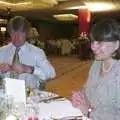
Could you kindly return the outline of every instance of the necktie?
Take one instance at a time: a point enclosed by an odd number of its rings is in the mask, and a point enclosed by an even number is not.
[[[19,53],[18,55],[20,48],[16,48],[15,53],[13,57],[12,65],[15,65],[20,63],[19,58]],[[10,78],[17,78],[19,74],[19,73],[15,71],[11,71],[10,74]]]

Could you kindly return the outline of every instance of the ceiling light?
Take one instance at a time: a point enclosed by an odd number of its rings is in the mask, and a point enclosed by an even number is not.
[[[61,2],[67,1],[69,0],[58,0],[56,1]]]
[[[89,10],[93,12],[102,11],[106,11],[115,9],[115,7],[112,3],[98,2],[86,2],[85,5]]]
[[[43,2],[47,4],[52,4],[53,5],[54,4],[55,5],[59,3],[55,0],[39,0],[39,2]]]
[[[58,3],[56,0],[38,0],[40,1],[36,0],[32,0],[28,1],[29,0],[24,0],[24,2],[22,1],[23,2],[19,2],[15,3],[15,1],[13,2],[10,0],[7,1],[9,2],[4,1],[0,1],[0,5],[3,9],[7,7],[12,9],[12,11],[16,11],[19,10],[17,11],[22,10],[35,9],[39,9],[52,7]]]
[[[32,4],[32,2],[23,2],[14,4],[12,5],[25,5]]]
[[[78,6],[67,7],[64,9],[83,9],[88,7],[82,5],[78,5]]]
[[[30,2],[25,2],[15,3],[17,4],[8,2],[0,1],[0,4],[11,6],[18,5],[27,5],[32,3]]]
[[[1,32],[5,32],[6,31],[6,27],[2,27],[0,28]]]
[[[8,20],[6,19],[4,19],[0,18],[0,24],[7,24]]]
[[[53,15],[53,18],[54,16],[57,20],[64,21],[72,21],[78,19],[78,16],[73,14],[61,14],[57,15]]]

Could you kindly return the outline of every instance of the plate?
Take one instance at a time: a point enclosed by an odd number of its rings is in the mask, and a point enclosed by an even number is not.
[[[43,100],[52,98],[57,97],[58,97],[58,95],[54,93],[50,92],[44,91],[35,90],[35,94],[37,95],[33,96],[29,96],[27,99],[27,103],[34,103],[32,102],[37,103],[38,103]]]
[[[83,116],[82,112],[78,109],[73,107],[71,101],[67,100],[66,98],[62,99],[57,99],[56,101],[56,99],[52,101],[48,102],[43,102],[42,100],[48,99],[52,98],[52,99],[56,97],[58,97],[60,96],[56,94],[51,92],[45,91],[43,91],[35,90],[36,96],[34,96],[28,97],[27,101],[29,105],[30,102],[30,105],[34,106],[34,108],[36,108],[39,112],[38,116],[40,120],[53,120],[57,119],[66,118],[66,120],[68,116]]]

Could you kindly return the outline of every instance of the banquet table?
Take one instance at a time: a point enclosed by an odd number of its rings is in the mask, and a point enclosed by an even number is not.
[[[24,107],[24,104],[21,104],[15,103],[11,101],[7,98],[7,102],[9,102],[7,106],[11,106],[11,108],[7,111],[11,111],[11,114],[17,116],[18,120],[90,120],[82,114],[82,112],[78,109],[73,107],[71,102],[67,99],[58,95],[58,94],[53,93],[48,91],[44,91],[34,90],[35,91],[35,95],[27,97],[27,102]],[[1,104],[2,106],[2,102],[0,102],[0,106],[3,109],[0,109],[0,110],[4,110],[5,105],[2,107]],[[37,118],[39,119],[29,119],[30,117]],[[0,100],[2,100],[1,98]]]
[[[36,96],[32,96],[27,99],[28,104],[36,105],[37,106],[38,114],[37,113],[39,120],[90,120],[84,116],[83,116],[82,112],[78,109],[73,107],[70,101],[69,100],[54,93],[46,91],[36,91],[37,95]]]
[[[10,116],[18,118],[14,120],[90,120],[84,116],[81,111],[82,110],[73,107],[71,101],[55,93],[48,91],[43,91],[36,89],[29,89],[29,93],[27,90],[26,92],[25,81],[23,80],[17,80],[9,78],[5,78],[7,79],[4,79],[5,86],[0,89],[0,120],[6,120],[6,118]],[[35,118],[36,119],[31,119],[31,118]],[[26,94],[28,95],[26,98]],[[34,94],[31,94],[32,93]]]

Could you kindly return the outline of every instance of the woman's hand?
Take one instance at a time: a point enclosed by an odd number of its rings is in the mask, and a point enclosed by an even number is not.
[[[83,90],[75,92],[74,92],[72,96],[72,102],[73,106],[80,109],[83,113],[83,114],[87,114],[89,106],[89,103]]]

